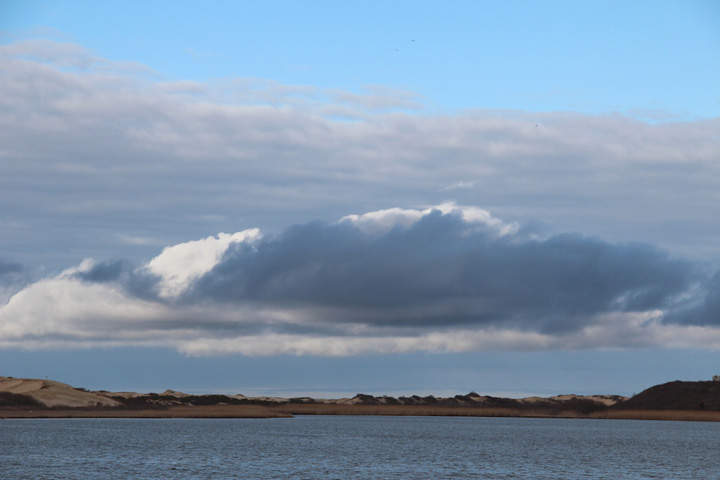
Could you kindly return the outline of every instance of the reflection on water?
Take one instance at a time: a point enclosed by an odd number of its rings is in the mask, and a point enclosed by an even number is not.
[[[310,416],[288,419],[84,419],[0,421],[0,477],[4,479],[79,479],[96,478],[181,479],[209,478],[344,479],[476,478],[481,479],[711,479],[720,478],[720,424],[695,422],[443,417],[336,417]]]

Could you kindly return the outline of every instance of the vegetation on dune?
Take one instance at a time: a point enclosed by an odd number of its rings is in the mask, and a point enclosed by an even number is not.
[[[0,407],[29,407],[40,408],[45,407],[35,399],[29,395],[19,394],[8,392],[0,391]]]
[[[201,395],[182,395],[182,396],[153,393],[149,393],[130,397],[127,397],[109,394],[107,396],[117,401],[126,407],[133,408],[153,408],[173,406],[202,406],[225,405],[244,405],[267,406],[278,404],[277,402],[259,399],[247,398],[239,398],[231,396],[217,394]],[[287,401],[292,402],[295,398]]]
[[[620,410],[676,410],[699,411],[720,411],[720,381],[700,381],[696,382],[678,381],[671,382],[651,387],[627,400],[616,405],[613,409]]]

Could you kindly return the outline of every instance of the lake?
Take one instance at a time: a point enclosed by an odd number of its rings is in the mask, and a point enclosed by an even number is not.
[[[290,419],[41,419],[0,421],[0,479],[86,479],[90,478],[145,479],[416,479],[420,478],[441,479],[720,479],[720,423],[613,420],[443,417],[314,416],[303,416]]]

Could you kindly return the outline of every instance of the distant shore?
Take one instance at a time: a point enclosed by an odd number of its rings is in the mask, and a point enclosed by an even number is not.
[[[459,416],[490,417],[617,419],[702,421],[720,422],[720,381],[674,381],[652,387],[630,398],[616,395],[594,395],[586,396],[572,394],[514,399],[481,395],[475,392],[451,397],[419,396],[376,396],[359,393],[352,398],[318,399],[307,397],[288,398],[266,397],[247,397],[241,394],[224,395],[218,394],[193,395],[173,390],[155,393],[93,391],[46,379],[26,379],[0,376],[0,418],[286,418],[299,415]]]
[[[227,405],[171,406],[160,408],[129,409],[125,408],[52,408],[48,409],[10,408],[0,409],[0,419],[33,419],[88,418],[217,418],[288,418],[300,415],[337,415],[356,416],[361,415],[388,416],[449,416],[482,417],[553,418],[576,419],[612,419],[635,420],[690,421],[720,422],[720,411],[648,410],[608,410],[584,414],[574,411],[549,412],[541,410],[520,410],[509,408],[409,406],[405,405],[353,405],[313,404],[311,405],[288,405],[270,406],[248,405]]]
[[[252,405],[221,405],[199,406],[186,406],[182,405],[159,408],[148,408],[132,409],[115,407],[105,408],[84,407],[66,408],[6,408],[0,409],[0,419],[38,419],[45,418],[49,419],[70,418],[155,418],[159,419],[166,418],[291,418],[291,414],[280,412],[275,412],[265,407]]]

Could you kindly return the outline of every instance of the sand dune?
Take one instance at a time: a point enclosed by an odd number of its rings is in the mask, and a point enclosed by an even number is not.
[[[534,397],[523,399],[506,399],[480,395],[474,392],[447,398],[430,396],[422,397],[415,395],[408,397],[375,396],[364,394],[358,394],[352,398],[328,399],[317,399],[306,397],[289,399],[274,397],[246,397],[240,394],[232,395],[191,395],[173,390],[167,390],[159,394],[151,393],[92,391],[75,388],[67,384],[50,380],[0,377],[0,391],[27,395],[48,407],[86,407],[159,406],[230,404],[293,405],[311,404],[353,405],[378,405],[452,407],[479,407],[522,408],[526,406],[547,407],[556,407],[570,402],[584,401],[590,405],[595,404],[609,406],[626,399],[625,397],[604,395],[589,396],[563,395],[547,398]]]
[[[77,389],[67,384],[51,380],[29,379],[6,377],[0,377],[0,392],[8,392],[30,396],[46,407],[112,407],[122,405],[118,402],[102,395]]]

